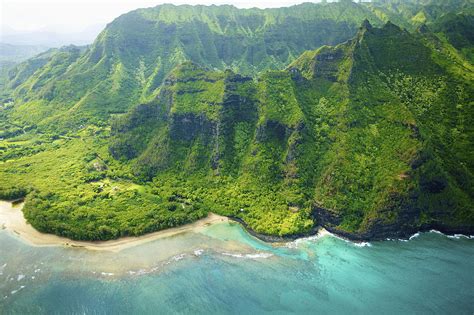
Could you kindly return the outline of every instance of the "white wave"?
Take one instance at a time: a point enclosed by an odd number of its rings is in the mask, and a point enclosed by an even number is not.
[[[286,243],[285,245],[287,248],[296,249],[302,243],[310,241],[316,240],[324,236],[328,235],[343,241],[347,243],[350,243],[358,247],[369,247],[373,245],[368,242],[354,242],[342,237],[324,230],[322,234],[321,232],[314,236],[303,238],[298,239],[294,241]],[[437,230],[432,229],[428,232],[443,235],[451,239],[458,239],[463,238],[470,239],[474,239],[474,235],[465,235],[461,234],[447,235]],[[414,239],[418,237],[423,233],[417,232],[409,237],[408,239],[400,239],[386,238],[385,241],[392,241],[407,242]]]
[[[17,276],[17,281],[20,281],[25,278],[25,275],[21,274]]]
[[[343,241],[347,243],[349,243],[357,247],[370,247],[373,245],[369,242],[367,242],[353,241],[349,240],[334,234],[327,232],[327,233],[333,237]],[[389,239],[388,239],[386,240],[391,240]]]
[[[245,257],[251,259],[258,259],[260,258],[265,259],[273,256],[273,254],[269,253],[260,253],[256,254],[246,254]]]
[[[293,241],[289,242],[288,241],[285,245],[287,248],[296,249],[300,244],[309,242],[314,241],[320,238],[321,237],[318,233],[318,235],[316,235],[308,237],[299,238]]]
[[[153,273],[161,269],[165,266],[178,261],[182,260],[187,257],[187,254],[182,254],[176,255],[170,258],[166,261],[162,262],[156,266],[148,269],[131,270],[127,271],[128,274],[132,276],[140,276],[148,274]],[[202,251],[204,250],[199,250]]]
[[[306,241],[310,241],[315,240],[324,236],[328,235],[343,241],[347,243],[350,243],[358,247],[370,247],[372,243],[366,242],[354,242],[342,237],[324,230],[324,232],[314,236],[295,240],[296,241],[286,243],[285,246],[289,248],[298,248],[298,245]],[[447,235],[437,230],[432,229],[428,232],[443,235],[451,239],[458,239],[463,238],[470,239],[474,239],[474,235],[465,235],[461,234]],[[392,241],[407,242],[414,239],[418,237],[423,233],[417,232],[409,237],[408,239],[400,239],[386,238],[385,241]]]
[[[233,253],[223,252],[222,255],[228,256],[236,258],[245,259],[265,259],[273,256],[273,254],[269,253],[262,252],[262,253],[249,254]]]
[[[242,254],[234,254],[225,252],[221,254],[223,255],[237,258],[244,258],[244,255]]]
[[[351,243],[357,247],[371,247],[372,245],[371,243],[367,242],[353,242]]]
[[[203,255],[201,254],[205,251],[202,249],[198,249],[194,251],[194,255],[197,256]]]
[[[171,258],[171,260],[175,261],[179,261],[185,258],[186,256],[186,254],[178,254],[180,255],[176,255]]]
[[[453,235],[447,235],[448,238],[453,239],[459,239],[463,238],[470,239],[474,238],[474,236],[469,236],[462,234],[455,234]]]
[[[21,286],[20,287],[20,288],[16,290],[11,291],[11,294],[14,295],[15,294],[24,288],[26,287],[23,285]]]
[[[107,272],[101,272],[101,275],[104,276],[113,276],[114,274],[115,273]]]
[[[430,233],[434,233],[442,235],[448,237],[446,238],[455,239],[465,238],[468,239],[474,239],[474,235],[467,235],[461,234],[447,235],[437,230],[430,230]]]
[[[179,254],[172,257],[167,261],[163,263],[163,265],[167,265],[172,263],[173,262],[177,262],[184,259],[187,255],[183,253],[184,254]],[[155,268],[157,271],[158,267],[155,267]],[[154,271],[155,271],[155,270],[151,269]]]
[[[355,246],[358,247],[371,247],[372,245],[372,244],[368,242],[352,241],[342,237],[328,232],[331,236],[338,239]]]
[[[160,268],[158,267],[159,266],[148,269],[142,269],[135,271],[133,271],[131,270],[127,272],[131,275],[133,275],[140,276],[152,273],[158,270]]]
[[[133,271],[131,270],[127,272],[131,275],[136,275],[138,276],[150,273],[150,271],[148,271],[145,269],[141,269],[137,271]]]
[[[409,237],[409,240],[411,240],[420,236],[420,233],[418,232]]]
[[[294,249],[298,248],[299,242],[298,243],[296,239],[295,241],[289,242],[288,241],[285,245],[285,247],[292,249]]]

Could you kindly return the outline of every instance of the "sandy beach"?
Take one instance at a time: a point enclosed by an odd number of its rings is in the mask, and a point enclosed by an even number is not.
[[[0,201],[0,228],[8,230],[15,234],[21,239],[34,246],[64,246],[85,248],[91,250],[119,251],[131,247],[161,238],[168,237],[182,233],[189,232],[196,232],[208,225],[217,223],[228,222],[228,218],[211,213],[208,217],[189,224],[152,233],[137,237],[126,237],[108,241],[76,241],[63,237],[58,236],[51,234],[42,233],[38,231],[25,221],[22,210],[23,204],[12,205],[12,203],[4,201]]]

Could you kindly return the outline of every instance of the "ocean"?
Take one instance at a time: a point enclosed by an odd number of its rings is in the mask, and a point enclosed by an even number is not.
[[[96,251],[78,248],[56,247],[37,247],[26,244],[14,234],[5,230],[0,231],[0,314],[271,314],[474,314],[474,240],[463,236],[450,237],[434,232],[417,234],[408,241],[392,240],[368,243],[353,243],[331,235],[301,239],[293,242],[275,245],[264,243],[250,236],[238,223],[219,223],[194,232],[188,232],[138,245],[118,252]]]

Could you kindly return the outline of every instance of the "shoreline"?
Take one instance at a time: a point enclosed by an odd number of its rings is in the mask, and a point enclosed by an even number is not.
[[[371,238],[359,237],[345,233],[339,233],[328,227],[318,225],[312,228],[310,232],[295,235],[281,236],[276,236],[261,234],[254,231],[244,221],[239,218],[221,216],[210,212],[207,217],[194,222],[180,226],[146,234],[141,236],[129,236],[107,241],[78,241],[52,234],[40,232],[27,222],[22,213],[23,202],[13,202],[0,200],[0,230],[8,230],[23,241],[33,246],[41,247],[64,246],[62,247],[80,248],[91,250],[116,252],[155,240],[169,237],[188,232],[197,232],[201,229],[210,225],[220,223],[236,222],[242,226],[247,233],[259,240],[271,244],[283,244],[305,238],[312,237],[319,237],[330,235],[357,244],[364,244],[374,241],[385,241],[394,240],[407,241],[416,237],[421,233],[426,233],[431,232],[438,233],[450,238],[455,238],[464,237],[468,239],[474,239],[474,235],[470,235],[454,233],[445,233],[443,229],[439,229],[432,227],[427,227],[409,234],[397,235],[389,237]]]
[[[90,250],[107,251],[116,252],[148,242],[162,238],[169,237],[183,233],[197,231],[209,225],[219,223],[229,222],[229,218],[210,213],[207,217],[192,223],[147,234],[135,237],[123,237],[115,240],[101,241],[76,241],[68,238],[46,233],[39,232],[33,226],[26,222],[22,211],[23,203],[16,204],[6,201],[0,201],[0,229],[7,230],[19,237],[22,240],[33,246],[43,247],[56,246],[60,246],[76,248],[82,248]]]
[[[263,242],[276,244],[294,241],[298,239],[316,236],[320,234],[320,232],[329,232],[324,226],[316,225],[308,232],[306,233],[295,234],[291,235],[281,236],[262,234],[257,232],[250,228],[246,222],[238,217],[230,216],[229,219],[240,224],[246,231],[247,233]]]
[[[432,224],[430,225],[424,225],[417,229],[401,230],[396,233],[383,233],[378,235],[368,234],[356,234],[350,233],[336,229],[330,226],[321,226],[326,230],[333,235],[342,239],[355,243],[359,243],[374,242],[394,240],[407,241],[412,239],[422,233],[436,233],[441,234],[449,238],[454,238],[463,237],[469,239],[474,239],[474,235],[471,230],[457,229],[452,229],[439,225]]]

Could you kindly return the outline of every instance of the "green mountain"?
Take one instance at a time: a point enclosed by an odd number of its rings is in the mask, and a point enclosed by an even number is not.
[[[431,28],[458,50],[463,54],[465,58],[469,60],[471,64],[474,63],[474,49],[472,45],[474,41],[474,15],[449,13],[445,15],[432,25]]]
[[[434,228],[446,231],[472,233],[474,228],[473,189],[473,130],[474,68],[471,57],[472,37],[466,28],[472,21],[466,1],[450,1],[440,4],[429,0],[363,4],[347,3],[305,4],[288,8],[261,10],[241,10],[228,6],[162,6],[130,12],[110,23],[91,47],[66,47],[31,58],[11,72],[8,90],[0,112],[2,131],[0,146],[0,197],[10,199],[27,195],[24,214],[38,230],[78,239],[109,239],[127,235],[137,235],[197,220],[210,211],[239,219],[255,232],[269,236],[295,236],[311,232],[318,225],[353,238],[367,239],[405,236],[418,230]],[[420,24],[412,22],[418,8],[443,7],[446,13],[431,9],[430,19]],[[380,15],[381,8],[398,18],[410,31],[400,28]]]
[[[474,12],[474,8],[471,0],[376,0],[366,4],[375,14],[385,22],[390,21],[409,29],[424,24],[430,24],[437,23],[439,19],[442,19],[447,13],[464,14],[472,15]]]
[[[333,3],[325,5],[307,3],[286,8],[272,9],[238,9],[232,6],[186,6],[162,5],[152,8],[135,10],[119,17],[109,24],[90,47],[79,54],[74,48],[60,50],[38,69],[33,65],[21,65],[10,74],[12,81],[8,87],[14,89],[13,98],[17,105],[10,118],[21,124],[37,125],[55,132],[65,132],[78,129],[86,123],[105,124],[110,115],[125,112],[134,105],[154,98],[163,80],[174,67],[187,60],[213,68],[223,70],[229,68],[236,72],[247,75],[254,75],[263,70],[283,68],[294,60],[304,51],[326,45],[338,44],[354,36],[362,20],[366,18],[378,26],[383,23],[368,7],[352,3]],[[33,74],[29,76],[20,76],[25,70]]]
[[[0,42],[0,66],[5,62],[18,63],[34,56],[47,50],[49,48],[44,46],[38,45],[14,45]]]
[[[253,76],[262,71],[283,69],[305,51],[315,49],[323,45],[334,45],[352,38],[361,22],[367,18],[374,26],[381,26],[389,20],[411,31],[424,24],[430,26],[445,17],[446,13],[467,15],[467,23],[474,12],[470,0],[428,1],[406,1],[400,0],[357,4],[350,1],[322,4],[306,3],[286,8],[270,9],[238,9],[232,6],[187,6],[161,5],[153,8],[139,9],[120,16],[107,26],[90,47],[76,49],[72,46],[65,49],[53,50],[40,57],[44,62],[27,62],[10,71],[7,87],[16,105],[9,115],[16,125],[36,126],[57,133],[76,131],[86,124],[107,124],[111,115],[125,112],[137,103],[152,100],[156,95],[163,80],[173,68],[187,60],[212,68],[221,70],[230,69],[237,73]],[[470,25],[463,22],[452,35],[447,31],[448,38],[457,37],[455,45],[462,45],[459,38],[461,32],[467,33]],[[453,25],[439,26],[442,31]],[[466,53],[470,54],[468,47]]]
[[[8,81],[8,74],[9,70],[13,68],[17,64],[42,52],[46,51],[48,47],[33,45],[16,45],[8,44],[0,42],[0,90],[3,90],[6,82]]]
[[[312,227],[307,221],[312,213],[330,227],[343,232],[371,235],[381,229],[393,229],[393,233],[417,229],[424,225],[436,224],[447,227],[473,226],[472,133],[469,129],[474,115],[471,105],[473,92],[471,66],[467,80],[461,79],[443,64],[437,63],[430,46],[441,42],[418,34],[411,34],[390,23],[380,29],[374,28],[367,21],[355,39],[335,47],[325,47],[305,53],[284,71],[265,73],[256,81],[231,73],[207,71],[193,64],[185,64],[175,70],[166,80],[156,100],[137,107],[128,115],[116,121],[112,129],[115,139],[110,150],[115,157],[132,160],[136,174],[148,179],[177,174],[197,175],[187,185],[201,186],[203,182],[218,182],[213,202],[220,208],[230,208],[226,214],[240,217],[258,232],[273,234],[288,234]],[[271,220],[280,211],[282,219]],[[294,219],[293,226],[286,221]]]

